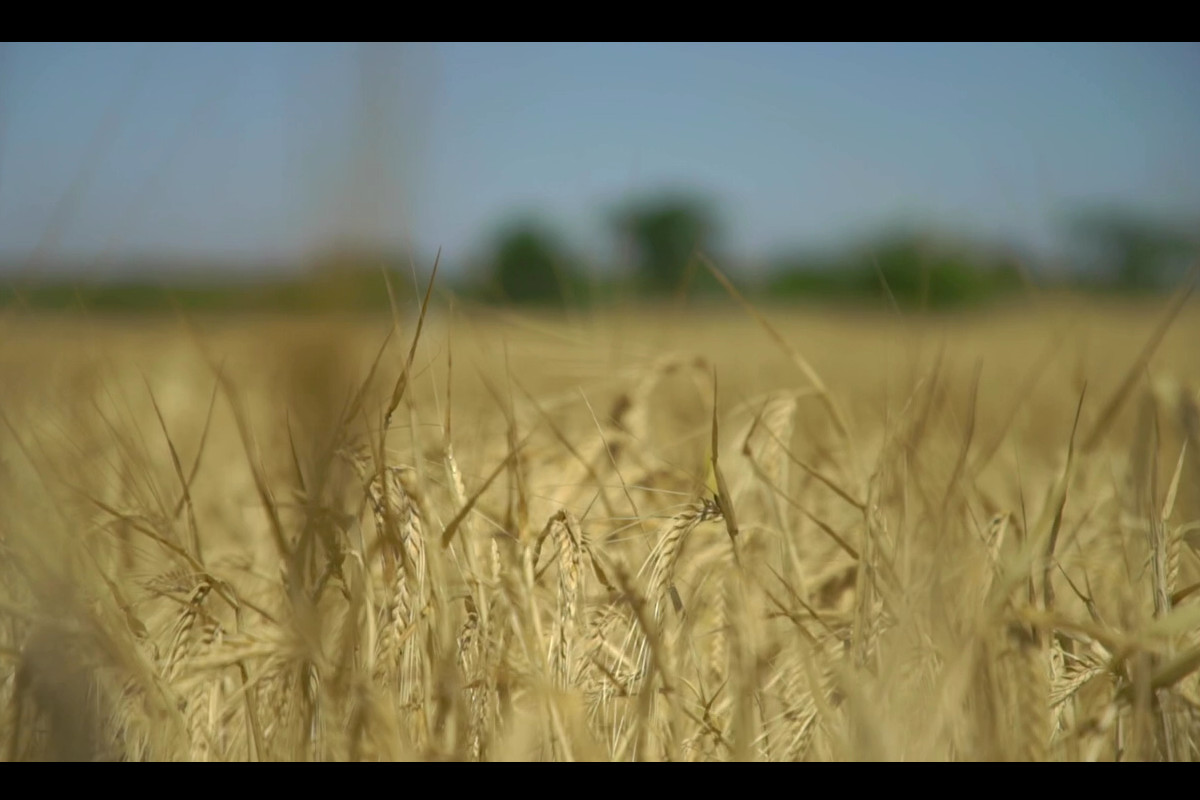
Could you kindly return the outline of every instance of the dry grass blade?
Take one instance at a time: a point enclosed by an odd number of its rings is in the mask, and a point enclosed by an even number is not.
[[[1200,581],[1178,590],[1171,595],[1169,604],[1173,607],[1177,606],[1185,599],[1200,590]]]
[[[967,418],[962,443],[948,482],[943,501],[943,515],[966,468],[970,449],[975,435],[976,419],[980,375],[982,370],[982,364],[977,362],[971,382],[970,395]]]
[[[1150,677],[1148,688],[1152,691],[1157,691],[1171,688],[1200,668],[1200,647],[1194,647],[1182,653],[1155,669]],[[1127,703],[1133,702],[1137,687],[1131,684],[1126,684],[1117,694],[1118,699]]]
[[[1173,475],[1169,485],[1167,493],[1163,503],[1161,514],[1161,521],[1165,524],[1170,518],[1174,510],[1176,500],[1178,493],[1179,485],[1183,470],[1187,448],[1187,441],[1185,440],[1181,447]]]
[[[342,419],[342,427],[344,428],[352,423],[354,419],[362,413],[368,390],[373,380],[382,357],[395,331],[394,327],[389,329],[377,351],[364,379],[359,385],[348,404]]]
[[[1124,402],[1141,376],[1157,348],[1183,308],[1193,289],[1197,277],[1200,273],[1200,260],[1190,270],[1183,283],[1168,305],[1159,322],[1148,338],[1137,358],[1130,367],[1104,407],[1083,443],[1082,451],[1087,454],[1094,449],[1108,430]]]
[[[1085,385],[1078,402],[1068,444],[1067,461],[1062,480],[1061,491],[1056,489],[1053,501],[1053,517],[1049,527],[1043,569],[1043,597],[1044,607],[1048,610],[1053,608],[1054,596],[1051,578],[1051,570],[1067,496],[1067,486],[1074,466],[1075,450],[1075,439],[1086,391]]]
[[[252,475],[256,491],[268,519],[270,532],[278,553],[286,558],[291,559],[293,554],[285,538],[283,525],[258,456],[251,432],[243,410],[231,383],[223,379],[222,384],[234,415],[235,422]]]
[[[970,472],[977,475],[989,463],[1005,442],[1020,410],[1026,405],[1031,393],[1050,364],[1063,341],[1061,337],[1052,337],[1033,364],[1019,385],[1014,395],[1015,399],[1007,411],[1000,425],[994,429],[992,435],[986,444],[978,450],[976,456],[971,463]]]
[[[585,393],[580,388],[580,394],[591,416],[606,453],[607,453],[612,466],[635,518],[639,519],[639,525],[641,524],[642,514],[638,509],[614,455],[613,448],[605,435],[599,420],[595,413],[593,408]]]
[[[487,490],[495,480],[509,465],[512,460],[518,457],[519,453],[537,429],[528,432],[485,479],[478,489],[470,497],[465,504],[446,525],[443,531],[441,539],[441,545],[443,549],[449,546],[463,521],[473,509],[478,500]]]
[[[220,371],[218,371],[218,378],[214,382],[213,387],[199,441],[196,454],[194,458],[186,480],[186,485],[190,491],[198,471],[208,438],[212,417],[220,387]],[[177,518],[185,506],[185,496],[181,496],[174,509],[172,516]]]
[[[719,462],[718,390],[717,374],[714,369],[713,376],[713,403],[711,433],[711,463],[718,489],[719,506],[725,521],[725,525],[734,550],[735,558],[740,566],[740,558],[737,551],[737,539],[739,532],[731,493]]]
[[[81,490],[76,490],[95,506],[128,526],[128,529],[139,533],[186,560],[197,572],[203,572],[205,567],[184,548],[168,540],[136,516],[124,513]]]
[[[593,464],[583,456],[549,414],[530,392],[518,382],[514,380],[514,384],[518,387],[571,456],[581,465],[596,487],[601,487],[603,483]],[[609,517],[614,517],[615,513],[605,492],[600,491],[598,497]]]
[[[764,428],[767,432],[778,445],[791,462],[797,465],[809,475],[823,484],[843,500],[861,512],[865,510],[866,506],[865,502],[857,498],[834,480],[824,473],[796,457],[794,453],[781,441],[775,433],[768,428]]]
[[[830,394],[826,385],[805,357],[794,347],[747,301],[732,283],[707,256],[700,253],[699,257],[713,275],[733,298],[749,313],[790,358],[809,382],[818,392],[840,434],[848,440],[850,436],[849,429],[845,417]]]
[[[842,550],[856,561],[860,559],[859,551],[854,547],[830,525],[811,512],[803,505],[791,497],[767,477],[759,471],[760,480],[778,496],[812,522]]]
[[[393,414],[400,404],[403,398],[408,384],[410,372],[428,310],[430,300],[440,261],[441,250],[439,248],[421,306],[415,331],[404,366],[393,388],[392,395],[384,415],[384,433],[390,426],[390,422]]]
[[[168,430],[160,408],[148,381],[143,376],[143,380],[150,398],[160,428],[167,443],[174,470],[182,489],[182,501],[187,509],[188,525],[191,551],[199,562],[203,561],[194,508],[192,502],[188,480],[184,475],[178,454]]]
[[[307,494],[307,488],[305,484],[304,475],[296,445],[290,418],[289,414],[285,419],[285,425],[288,436],[289,454],[291,458],[291,462],[298,488],[302,493]]]

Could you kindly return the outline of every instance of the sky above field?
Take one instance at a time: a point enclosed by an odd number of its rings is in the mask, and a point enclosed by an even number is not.
[[[1200,218],[1200,47],[1194,44],[882,45],[792,45],[444,44],[428,45],[134,44],[2,44],[0,48],[0,257],[13,260],[170,254],[235,259],[287,259],[334,237],[358,235],[414,249],[422,258],[441,246],[452,264],[480,251],[501,221],[524,212],[541,214],[584,248],[604,257],[606,212],[627,196],[671,188],[701,192],[718,202],[729,251],[752,259],[795,248],[830,246],[885,224],[924,223],[1048,251],[1055,247],[1065,214],[1085,204],[1116,203],[1168,216]]]

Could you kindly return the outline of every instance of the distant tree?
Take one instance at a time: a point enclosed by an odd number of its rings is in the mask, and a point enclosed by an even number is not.
[[[517,303],[560,304],[564,301],[564,289],[572,274],[570,257],[560,239],[544,225],[531,219],[525,219],[507,225],[497,237],[491,263],[492,277],[504,300]]]
[[[863,296],[882,297],[886,295],[905,308],[940,307],[963,301],[973,277],[971,269],[954,249],[930,234],[912,230],[889,230],[861,245],[848,258],[847,270],[854,275],[858,290]]]
[[[616,232],[632,249],[636,269],[645,286],[652,291],[668,291],[679,286],[685,278],[689,260],[697,250],[711,251],[716,243],[717,229],[715,214],[711,205],[699,197],[687,194],[669,194],[634,202],[618,210],[611,219]]]
[[[885,232],[852,255],[846,268],[863,296],[887,296],[902,307],[912,309],[945,309],[984,302],[998,298],[1018,287],[1019,279],[1014,257],[1003,248],[984,242],[927,231],[899,229]]]
[[[1172,276],[1186,268],[1187,262],[1200,256],[1200,239],[1196,234],[1147,215],[1120,208],[1110,207],[1088,209],[1078,213],[1068,220],[1067,228],[1082,246],[1087,259],[1097,265],[1111,276],[1118,288],[1129,290],[1143,290],[1161,288],[1170,282]]]

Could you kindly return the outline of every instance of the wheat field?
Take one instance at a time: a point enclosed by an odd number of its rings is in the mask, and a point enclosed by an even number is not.
[[[1200,753],[1200,307],[1184,299],[1115,303],[1036,297],[1009,309],[942,317],[715,305],[559,316],[458,307],[437,294],[421,314],[423,287],[400,301],[392,318],[101,319],[9,313],[0,319],[0,752],[4,760],[458,760],[667,761],[918,760],[1194,760]]]

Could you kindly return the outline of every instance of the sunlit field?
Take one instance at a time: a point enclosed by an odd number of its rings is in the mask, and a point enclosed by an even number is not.
[[[391,317],[53,317],[10,310],[0,321],[0,757],[9,760],[1194,760],[1200,749],[1200,387],[1200,306],[1181,297],[1118,303],[1031,296],[1010,307],[947,316],[742,306],[734,295],[714,305],[554,315],[453,305],[436,288],[422,318],[422,288],[407,287]]]

